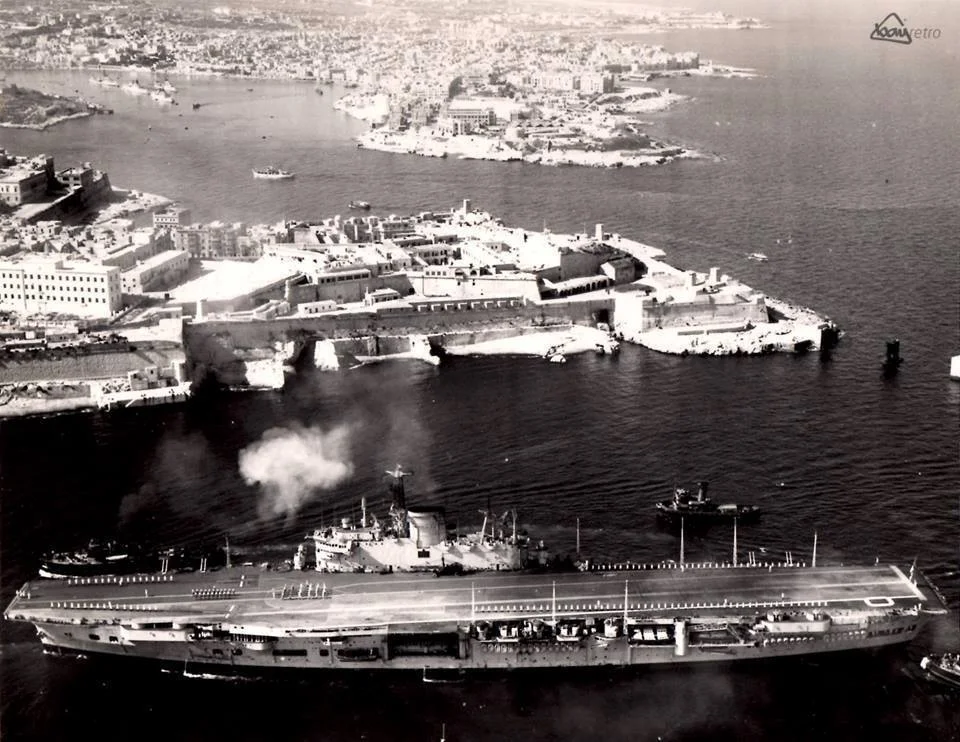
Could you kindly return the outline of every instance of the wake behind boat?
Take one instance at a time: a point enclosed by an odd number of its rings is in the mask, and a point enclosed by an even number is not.
[[[688,490],[679,487],[675,488],[673,499],[656,503],[657,516],[663,519],[677,524],[682,517],[692,524],[728,521],[738,518],[741,522],[759,519],[760,512],[759,507],[754,505],[722,504],[715,503],[706,495],[708,482],[699,482],[696,497],[691,496]]]
[[[294,173],[271,166],[261,168],[256,168],[252,170],[254,178],[261,179],[277,180],[292,179],[295,175]]]

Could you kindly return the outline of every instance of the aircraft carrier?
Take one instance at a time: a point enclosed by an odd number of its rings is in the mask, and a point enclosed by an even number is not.
[[[389,574],[274,570],[248,566],[184,573],[161,573],[26,582],[6,610],[5,619],[33,623],[46,650],[152,659],[214,673],[275,668],[452,670],[552,667],[620,666],[769,658],[881,647],[909,641],[918,633],[934,597],[896,566],[814,567],[795,563],[611,565],[574,572],[489,571],[457,576],[395,571]]]

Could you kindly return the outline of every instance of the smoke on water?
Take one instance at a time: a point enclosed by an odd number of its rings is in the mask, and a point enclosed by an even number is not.
[[[292,518],[298,511],[316,492],[331,489],[352,476],[354,467],[349,454],[350,427],[345,424],[326,431],[316,427],[275,428],[267,431],[259,441],[242,450],[239,457],[240,472],[248,485],[259,484],[263,490],[258,512],[262,518],[279,515]]]

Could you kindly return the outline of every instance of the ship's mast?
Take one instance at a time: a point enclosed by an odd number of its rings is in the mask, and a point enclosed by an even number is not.
[[[817,549],[817,532],[815,531],[814,535],[813,550],[811,566],[815,568],[816,567]]]
[[[682,571],[684,567],[684,519],[681,515],[680,523],[681,527],[680,534],[680,567]]]
[[[391,507],[391,515],[394,520],[394,528],[397,536],[405,537],[409,535],[406,513],[406,506],[405,491],[403,479],[414,472],[408,471],[404,471],[399,463],[395,470],[386,470],[388,475],[393,478],[390,488],[393,497],[393,501]]]
[[[491,532],[490,534],[491,540],[494,540],[496,536],[496,530],[495,517],[492,508],[492,496],[488,491],[487,496],[487,505],[484,523],[489,520],[491,528]],[[486,536],[485,529],[484,530],[483,538]]]
[[[408,471],[404,471],[399,463],[395,470],[387,470],[386,473],[394,480],[390,487],[393,498],[393,506],[399,510],[406,510],[405,489],[403,479],[414,472]]]
[[[737,521],[738,519],[734,517],[733,545],[733,566],[736,567],[737,565],[738,548],[737,541]]]
[[[556,581],[553,581],[552,586],[552,620],[554,627],[556,627],[557,617],[556,594]]]

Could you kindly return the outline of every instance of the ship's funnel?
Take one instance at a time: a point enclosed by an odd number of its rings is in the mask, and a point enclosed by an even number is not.
[[[410,538],[414,540],[419,548],[426,548],[444,542],[446,531],[444,509],[437,507],[430,507],[407,511],[407,515],[410,531]]]
[[[398,510],[406,510],[404,478],[413,472],[403,470],[399,463],[395,470],[385,472],[393,479],[388,486],[391,494],[393,507]]]
[[[698,493],[697,497],[700,501],[704,500],[707,496],[708,482],[704,481],[700,481],[698,484]]]

